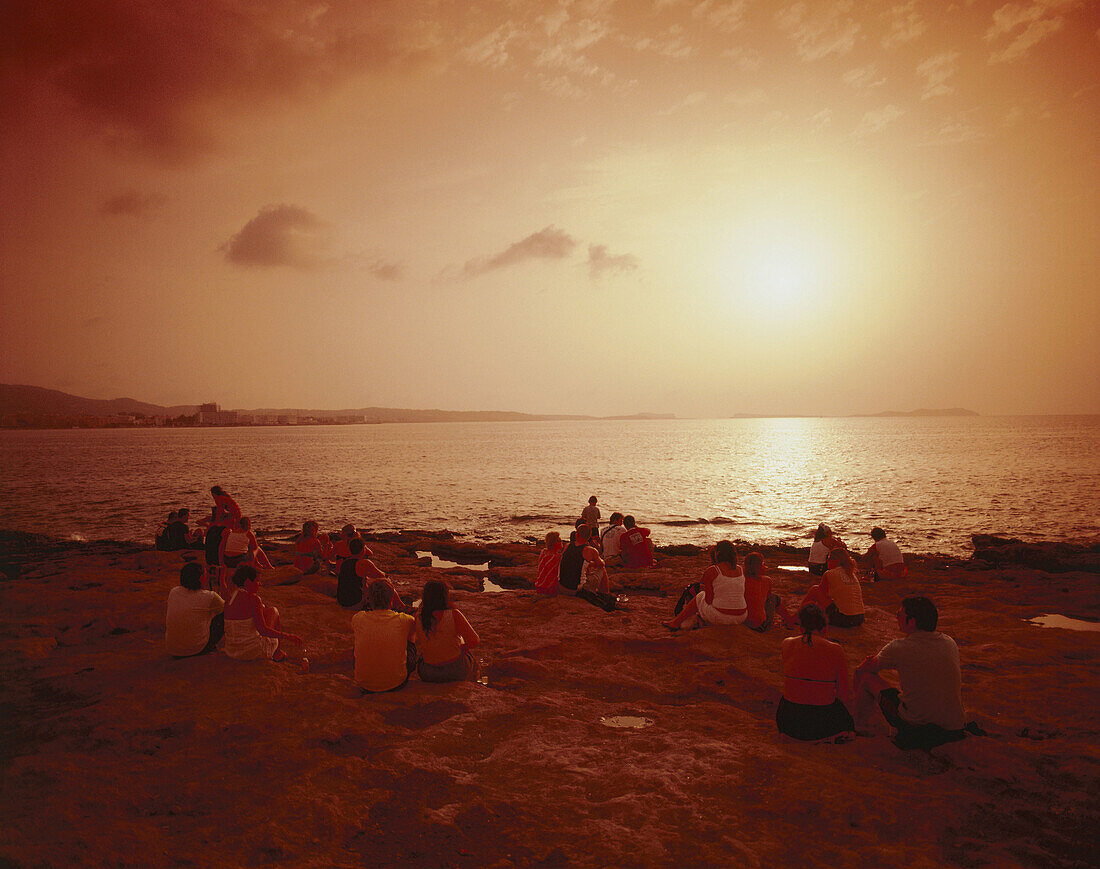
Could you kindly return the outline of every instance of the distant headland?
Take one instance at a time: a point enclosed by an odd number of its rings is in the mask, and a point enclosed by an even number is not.
[[[213,426],[334,425],[422,422],[503,422],[611,420],[670,420],[678,418],[670,413],[639,413],[630,415],[598,416],[571,414],[532,414],[509,411],[457,411],[377,407],[335,410],[276,408],[226,410],[214,402],[198,405],[161,406],[129,398],[91,399],[37,386],[0,384],[0,428],[200,427]],[[880,417],[944,417],[979,416],[976,412],[961,408],[882,412],[857,416]],[[725,417],[737,419],[773,418],[771,415],[736,413]],[[810,417],[785,415],[785,419]]]

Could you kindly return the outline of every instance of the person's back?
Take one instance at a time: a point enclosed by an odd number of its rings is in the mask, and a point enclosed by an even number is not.
[[[339,604],[345,607],[357,606],[363,602],[363,580],[358,569],[360,560],[350,554],[341,562],[338,574],[337,591],[336,597]]]
[[[627,529],[622,525],[612,525],[602,534],[602,547],[604,558],[607,559],[615,558],[621,554],[621,540]]]
[[[861,616],[866,612],[862,596],[861,585],[858,578],[852,573],[840,567],[826,571],[823,580],[826,584],[829,596],[835,604],[840,613],[846,616]]]
[[[582,571],[584,563],[583,553],[587,542],[587,538],[578,545],[577,540],[571,540],[562,553],[559,568],[559,584],[567,590],[575,592],[580,584]]]
[[[782,660],[784,681],[783,696],[792,702],[807,705],[829,705],[839,697],[846,699],[848,692],[847,665],[842,646],[819,635],[814,637],[812,645],[806,643],[803,637],[791,637],[784,640],[782,646]]]
[[[540,550],[535,583],[535,590],[543,594],[556,594],[558,589],[560,563],[563,552],[559,533],[555,532],[549,532],[545,539],[546,546]]]
[[[627,530],[619,539],[621,554],[624,565],[631,567],[648,567],[653,565],[653,559],[648,538],[650,533],[648,529],[634,525],[631,517],[627,517],[628,521],[624,523]]]
[[[413,621],[412,616],[386,609],[357,612],[352,619],[352,627],[354,638],[354,683],[367,691],[376,692],[389,691],[402,685],[407,680],[407,646]]]
[[[961,730],[965,723],[965,713],[962,701],[960,659],[957,645],[951,637],[939,631],[914,630],[911,634],[887,644],[877,656],[881,669],[893,669],[898,672],[901,688],[899,711],[904,720],[912,725],[934,724],[948,731]]]
[[[168,654],[178,658],[200,654],[210,639],[211,620],[224,609],[224,600],[213,591],[186,588],[181,585],[172,588],[168,595],[166,615],[165,649]]]
[[[881,529],[875,528],[873,534],[875,540],[868,552],[871,562],[871,568],[875,581],[905,578],[908,574],[900,548],[892,541],[886,538]]]
[[[169,522],[166,528],[166,532],[169,549],[173,551],[186,549],[190,547],[189,536],[189,529],[186,522],[177,519]]]

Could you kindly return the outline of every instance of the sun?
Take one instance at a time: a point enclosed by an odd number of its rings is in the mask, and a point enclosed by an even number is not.
[[[759,220],[744,226],[735,235],[736,240],[728,255],[730,269],[736,277],[736,285],[743,300],[752,301],[764,309],[787,311],[793,306],[811,303],[820,296],[828,284],[830,271],[830,255],[824,237],[811,226],[791,219],[774,218]]]
[[[814,258],[811,251],[804,246],[783,241],[775,241],[759,249],[752,258],[748,270],[750,285],[763,297],[777,303],[788,303],[795,302],[809,295],[814,287],[816,274]]]

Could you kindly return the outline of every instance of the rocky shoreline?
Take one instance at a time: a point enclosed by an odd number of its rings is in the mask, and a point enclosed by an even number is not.
[[[1039,628],[1027,621],[1044,612],[1100,621],[1098,546],[1020,543],[1009,538],[977,539],[974,559],[910,558],[907,580],[865,586],[868,620],[861,629],[832,631],[853,666],[896,635],[893,613],[904,594],[927,593],[941,606],[941,627],[960,643],[967,710],[990,735],[924,752],[900,752],[883,729],[844,745],[803,745],[777,735],[773,721],[780,685],[778,648],[784,633],[713,627],[671,635],[660,626],[684,584],[698,578],[707,560],[696,546],[660,547],[658,569],[614,572],[613,585],[627,600],[621,612],[606,614],[576,599],[547,599],[530,592],[538,550],[530,544],[472,544],[443,531],[371,535],[375,558],[402,592],[416,596],[425,579],[444,575],[455,589],[454,599],[481,634],[486,684],[426,685],[414,680],[394,694],[362,696],[351,682],[350,614],[334,603],[335,578],[296,576],[284,541],[264,541],[278,570],[265,576],[264,599],[279,606],[288,629],[304,636],[312,666],[307,674],[292,664],[237,663],[218,654],[176,662],[162,652],[164,605],[182,556],[118,542],[74,543],[0,531],[0,696],[5,722],[0,760],[0,810],[8,833],[0,842],[2,865],[571,866],[745,865],[1094,866],[1095,828],[1100,819],[1100,728],[1095,711],[1100,633]],[[808,586],[804,549],[761,546],[779,594],[792,606]],[[488,569],[431,567],[417,552]],[[642,729],[609,727],[619,715],[638,719]]]

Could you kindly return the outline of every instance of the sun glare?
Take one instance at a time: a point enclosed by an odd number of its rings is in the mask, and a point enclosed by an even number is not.
[[[795,306],[810,303],[827,288],[830,259],[824,240],[808,228],[786,220],[757,221],[736,234],[737,240],[730,255],[729,271],[737,290],[745,301],[752,301],[762,308],[775,313],[785,313]]]

